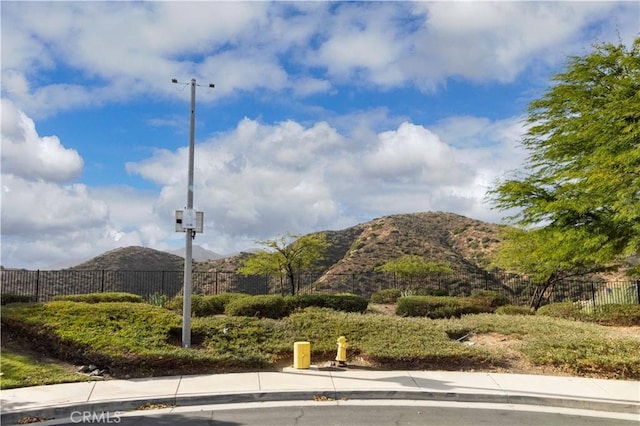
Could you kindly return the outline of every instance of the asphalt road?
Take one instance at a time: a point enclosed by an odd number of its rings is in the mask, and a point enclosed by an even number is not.
[[[219,409],[210,406],[200,410],[187,410],[177,413],[160,413],[136,415],[135,417],[112,417],[110,422],[100,422],[122,425],[152,426],[163,425],[178,425],[201,426],[208,425],[231,426],[245,425],[276,426],[313,426],[347,425],[352,426],[423,425],[428,426],[459,425],[524,426],[528,425],[595,426],[607,425],[636,426],[640,425],[640,418],[636,421],[607,418],[576,414],[567,414],[565,410],[559,409],[554,412],[518,411],[513,409],[458,407],[384,405],[385,401],[379,401],[379,405],[320,405],[298,406],[293,401],[291,406],[269,407],[247,407],[240,409]],[[77,419],[65,424],[78,424]]]

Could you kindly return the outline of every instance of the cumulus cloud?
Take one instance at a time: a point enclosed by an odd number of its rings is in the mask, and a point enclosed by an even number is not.
[[[40,136],[33,121],[63,111],[149,97],[162,102],[177,98],[186,102],[190,92],[167,83],[171,77],[217,83],[216,90],[198,92],[199,104],[248,94],[268,101],[343,93],[345,89],[364,100],[368,89],[437,91],[453,78],[476,83],[515,82],[523,73],[558,64],[569,54],[580,54],[592,40],[617,41],[617,31],[625,42],[637,35],[638,2],[196,2],[186,7],[180,2],[5,2],[2,7],[2,95],[2,130],[2,256],[15,264],[41,267],[62,257],[86,258],[121,245],[142,245],[163,248],[185,236],[173,233],[173,211],[185,205],[187,149],[157,150],[148,158],[126,164],[127,171],[159,186],[158,192],[147,192],[125,187],[92,188],[78,182],[84,164],[81,155],[54,135]],[[247,248],[254,239],[326,229],[338,229],[387,214],[434,210],[452,211],[482,220],[496,221],[500,218],[483,200],[495,178],[520,165],[525,156],[517,144],[524,130],[519,117],[500,119],[458,115],[432,124],[373,105],[365,111],[343,104],[330,112],[326,106],[304,105],[307,111],[323,111],[310,122],[278,118],[269,123],[247,117],[231,129],[197,143],[195,205],[205,212],[205,233],[198,242],[222,254]],[[148,119],[153,125],[174,126],[174,121]],[[43,263],[29,262],[35,256]]]
[[[247,238],[269,238],[290,232],[301,233],[344,227],[385,214],[435,210],[453,211],[489,221],[497,221],[498,217],[484,201],[486,191],[493,180],[520,159],[516,142],[522,131],[516,119],[497,122],[479,118],[465,136],[485,141],[468,148],[455,147],[457,137],[453,130],[474,121],[470,116],[441,123],[437,128],[444,138],[422,126],[407,122],[401,123],[396,129],[378,133],[374,138],[360,139],[342,134],[325,121],[307,126],[291,121],[269,124],[246,118],[234,129],[197,145],[195,163],[195,207],[205,212],[205,227],[213,236],[203,236],[204,241],[217,252],[235,251],[239,240],[245,245]],[[186,198],[186,148],[173,151],[160,151],[145,160],[127,165],[129,171],[164,185],[153,209],[166,212],[166,221],[172,209],[182,207]],[[222,241],[232,241],[235,235],[239,239],[231,246],[223,246]]]
[[[598,24],[609,22],[612,16],[620,14],[620,9],[627,9],[627,13],[638,14],[638,5],[630,3],[624,4],[601,2],[578,3],[572,2],[417,2],[413,4],[415,13],[425,17],[425,23],[412,37],[412,54],[403,58],[402,63],[408,77],[426,89],[432,90],[449,76],[461,76],[469,80],[481,82],[489,81],[510,82],[531,63],[540,62],[552,64],[562,60],[576,48],[575,44],[587,27],[594,32],[610,31],[600,29]]]
[[[2,98],[2,140],[1,144],[2,172],[15,175],[27,180],[42,180],[56,182],[68,182],[78,177],[82,171],[83,161],[77,151],[63,147],[59,139],[55,136],[40,137],[37,132],[34,121],[15,107],[11,101]]]
[[[391,130],[378,132],[371,130],[345,134],[326,122],[305,125],[291,120],[270,124],[247,118],[240,121],[234,129],[197,144],[195,170],[195,207],[205,212],[205,232],[196,242],[220,253],[229,253],[253,246],[254,240],[275,237],[289,232],[303,233],[326,229],[340,229],[387,214],[434,210],[451,211],[488,221],[498,221],[498,216],[483,202],[486,190],[493,179],[522,159],[516,144],[523,129],[518,119],[494,121],[476,117],[454,117],[429,128],[406,121]],[[89,188],[82,184],[62,184],[54,181],[30,180],[11,174],[3,175],[2,231],[4,260],[29,267],[46,267],[64,258],[84,259],[116,247],[142,245],[162,249],[178,244],[184,236],[173,231],[174,210],[185,207],[187,148],[159,150],[147,159],[127,164],[128,171],[161,185],[159,193],[124,187]],[[464,140],[476,141],[463,148]],[[37,253],[40,264],[32,263]],[[28,252],[19,249],[28,246]]]
[[[2,151],[1,202],[2,261],[5,266],[17,265],[30,268],[47,268],[65,259],[83,260],[110,249],[131,245],[144,245],[162,248],[168,247],[165,241],[173,226],[172,218],[166,218],[163,224],[153,209],[156,196],[131,188],[90,188],[84,184],[71,182],[81,173],[83,161],[77,151],[65,147],[56,136],[40,137],[37,132],[33,120],[9,101],[2,99]]]
[[[10,175],[3,175],[2,180],[3,189],[2,216],[2,233],[10,235],[35,233],[40,234],[66,232],[78,229],[100,226],[106,221],[108,214],[107,206],[103,203],[89,198],[86,185],[78,184],[60,186],[50,182],[34,182]]]
[[[324,3],[246,2],[197,2],[186,7],[175,2],[55,2],[41,3],[9,2],[2,7],[2,63],[3,93],[10,94],[22,109],[37,117],[80,106],[99,105],[143,95],[186,98],[188,93],[171,89],[166,80],[172,77],[219,83],[217,93],[203,93],[200,100],[208,102],[245,91],[260,89],[270,93],[295,93],[298,97],[330,92],[344,84],[372,85],[387,88],[412,85],[427,91],[436,90],[452,76],[478,82],[511,82],[528,66],[538,63],[554,65],[584,46],[584,34],[589,33],[589,40],[615,40],[617,36],[610,25],[613,20],[621,36],[633,37],[637,32],[638,4],[633,2],[348,2],[337,4]],[[80,76],[80,81],[60,81],[53,83],[37,78],[38,73],[54,69]]]

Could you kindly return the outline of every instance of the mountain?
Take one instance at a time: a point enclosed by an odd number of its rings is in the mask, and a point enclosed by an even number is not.
[[[499,243],[502,226],[488,223],[451,213],[435,212],[426,212],[386,216],[339,231],[323,231],[331,245],[320,268],[325,274],[340,275],[373,271],[375,267],[407,254],[422,255],[428,261],[448,263],[453,269],[465,272],[476,272],[487,268],[492,254]],[[235,270],[242,259],[247,257],[250,253],[242,253],[237,255],[200,263],[197,268],[202,271],[224,271]]]
[[[192,250],[192,257],[194,261],[202,262],[203,261],[218,259],[226,257],[212,251],[206,249],[198,245],[193,245]],[[181,248],[167,252],[181,257],[184,259],[185,255],[185,248]]]
[[[176,271],[184,269],[184,260],[182,257],[166,252],[138,246],[132,246],[112,250],[104,253],[78,265],[70,268],[76,270],[115,270],[138,271]]]
[[[391,215],[379,218],[338,231],[323,231],[331,244],[321,265],[321,273],[328,276],[321,281],[326,281],[333,277],[370,272],[386,262],[408,254],[423,256],[427,261],[447,263],[455,270],[467,273],[480,273],[488,268],[490,258],[500,240],[501,226],[472,219],[452,213],[434,212]],[[175,254],[142,247],[126,247],[107,252],[76,266],[71,269],[118,270],[183,270],[184,258],[178,255],[185,250],[175,250]],[[243,259],[251,255],[250,251],[224,257],[194,245],[194,272],[235,271]],[[203,261],[198,260],[212,255],[218,258]]]

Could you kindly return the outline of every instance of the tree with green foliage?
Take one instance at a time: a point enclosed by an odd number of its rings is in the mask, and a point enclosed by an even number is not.
[[[528,110],[528,129],[521,143],[530,152],[524,169],[496,185],[489,193],[498,209],[516,211],[509,219],[520,229],[508,235],[497,263],[510,266],[536,277],[548,287],[562,275],[585,274],[622,261],[629,256],[638,254],[640,246],[640,38],[636,38],[631,47],[607,43],[595,45],[591,54],[569,58],[565,70],[554,77],[554,83],[542,97],[532,102]]]
[[[292,295],[296,295],[296,278],[302,272],[311,271],[323,258],[329,244],[324,233],[316,233],[303,236],[288,235],[275,239],[260,241],[256,242],[266,248],[259,251],[250,257],[244,260],[238,271],[245,275],[266,274],[286,277],[289,283]]]
[[[407,280],[410,286],[416,281],[421,281],[434,274],[441,273],[450,273],[454,271],[446,264],[426,261],[423,257],[416,255],[406,255],[390,261],[374,269],[380,272],[387,272],[394,273]]]

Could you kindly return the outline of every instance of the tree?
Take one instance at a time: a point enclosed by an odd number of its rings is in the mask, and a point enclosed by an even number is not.
[[[581,236],[570,230],[559,231],[553,228],[541,228],[533,230],[524,230],[516,228],[509,228],[503,231],[504,237],[499,250],[492,259],[492,265],[505,270],[514,270],[525,274],[537,285],[529,303],[532,308],[537,309],[545,298],[552,292],[554,287],[558,282],[596,272],[602,272],[616,268],[612,266],[605,266],[589,259],[589,248],[580,245]]]
[[[453,271],[449,266],[442,263],[428,262],[421,256],[413,255],[406,255],[388,262],[376,268],[376,271],[394,273],[408,280],[410,285],[416,280],[423,280],[430,275],[438,273],[449,273]]]
[[[302,272],[311,270],[321,261],[329,244],[324,233],[316,233],[303,236],[287,235],[280,238],[256,242],[267,249],[260,250],[252,256],[244,260],[238,271],[244,275],[265,274],[274,274],[287,277],[289,282],[292,296],[296,293],[296,277]]]
[[[525,232],[515,233],[505,242],[501,263],[505,263],[511,255],[512,264],[547,281],[563,273],[586,273],[620,261],[639,252],[640,244],[640,38],[636,38],[631,48],[607,43],[595,45],[592,52],[582,57],[570,57],[565,70],[554,77],[555,84],[540,98],[530,103],[527,120],[528,128],[522,143],[529,152],[526,165],[520,173],[497,184],[489,193],[498,209],[518,211],[508,219]]]

